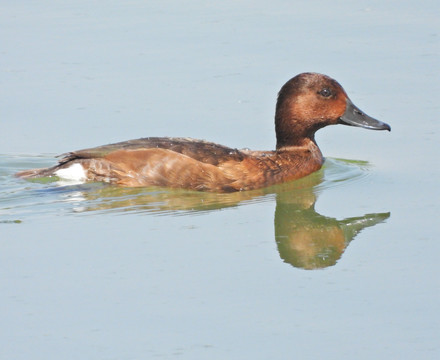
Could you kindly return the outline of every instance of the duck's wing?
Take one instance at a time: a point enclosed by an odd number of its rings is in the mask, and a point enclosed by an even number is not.
[[[96,159],[103,158],[114,152],[122,150],[162,149],[185,155],[195,160],[212,165],[218,165],[229,160],[241,161],[246,157],[245,153],[239,150],[210,142],[188,138],[175,138],[153,137],[143,138],[126,141],[75,151],[60,155],[60,165],[79,159]]]

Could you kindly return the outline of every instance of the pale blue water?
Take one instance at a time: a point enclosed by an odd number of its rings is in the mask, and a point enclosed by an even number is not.
[[[439,242],[435,228],[439,212],[439,121],[439,58],[438,3],[434,1],[292,2],[183,2],[157,1],[105,2],[68,1],[59,3],[22,1],[1,3],[0,98],[0,329],[0,359],[269,359],[299,358],[304,359],[439,359]],[[301,71],[323,72],[339,80],[355,104],[368,114],[392,125],[392,133],[336,126],[320,130],[316,140],[328,158],[322,170],[299,182],[254,192],[234,194],[209,194],[161,189],[122,189],[101,184],[59,186],[55,183],[27,182],[12,176],[18,170],[55,164],[54,154],[117,141],[148,136],[190,136],[239,148],[270,149],[274,147],[273,111],[277,92],[283,83]]]

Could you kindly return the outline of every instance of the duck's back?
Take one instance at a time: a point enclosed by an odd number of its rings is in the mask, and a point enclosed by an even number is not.
[[[160,149],[169,150],[173,152],[187,156],[200,162],[217,166],[223,162],[233,160],[238,161],[242,161],[245,155],[242,151],[211,142],[189,138],[148,137],[110,144],[71,152],[61,155],[60,165],[78,159],[104,158],[115,152],[154,149]]]

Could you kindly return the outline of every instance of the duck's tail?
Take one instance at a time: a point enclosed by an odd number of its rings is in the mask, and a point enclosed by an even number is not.
[[[58,164],[57,166],[46,168],[41,168],[25,170],[15,173],[15,176],[18,177],[26,179],[36,178],[40,177],[44,177],[53,176],[58,167]]]

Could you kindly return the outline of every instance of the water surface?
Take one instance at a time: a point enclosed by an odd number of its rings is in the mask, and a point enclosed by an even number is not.
[[[439,62],[438,1],[320,2],[271,1],[231,2],[108,1],[104,6],[90,1],[41,2],[5,2],[1,5],[0,168],[0,357],[7,359],[289,359],[438,359],[440,355],[440,286],[438,278],[440,245],[435,228],[439,211],[439,121]],[[187,136],[216,142],[235,148],[274,149],[273,115],[277,91],[288,79],[305,70],[325,73],[339,80],[355,104],[370,115],[392,125],[391,134],[335,125],[318,131],[317,140],[327,160],[322,170],[300,181],[256,191],[233,194],[210,194],[154,188],[124,189],[102,184],[71,185],[18,179],[12,175],[20,169],[53,165],[54,154],[146,136]]]
[[[321,170],[303,179],[296,181],[259,190],[224,194],[160,188],[123,188],[102,183],[72,184],[56,178],[45,178],[28,181],[13,178],[15,173],[28,167],[36,168],[50,162],[48,158],[41,156],[37,157],[1,156],[1,168],[5,185],[1,194],[0,223],[19,223],[38,220],[43,221],[55,215],[78,215],[84,213],[92,213],[88,216],[125,214],[166,215],[170,216],[193,215],[235,207],[236,208],[263,202],[275,204],[274,218],[275,233],[274,238],[282,259],[296,267],[308,269],[316,269],[334,265],[341,256],[347,246],[362,229],[382,222],[389,217],[390,213],[367,214],[339,220],[324,216],[316,212],[315,205],[320,192],[346,182],[358,180],[367,175],[367,162],[328,159]]]

